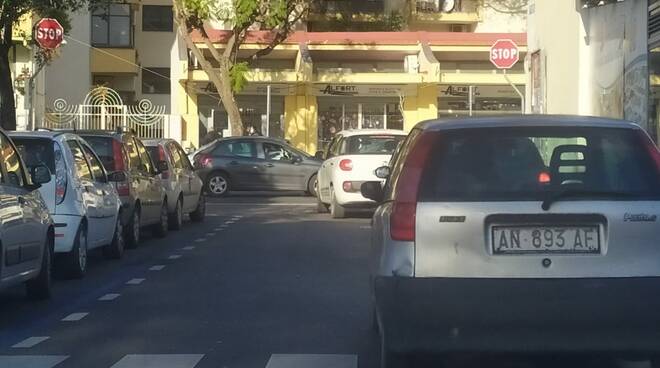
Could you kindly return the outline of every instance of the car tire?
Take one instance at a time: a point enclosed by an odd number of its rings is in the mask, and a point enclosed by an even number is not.
[[[320,198],[320,196],[317,192],[316,200],[317,198],[317,212],[320,213],[328,213],[329,211],[329,206],[322,202]]]
[[[306,194],[310,196],[317,196],[317,175],[315,174],[313,175],[312,175],[308,181]]]
[[[175,211],[168,215],[168,222],[170,230],[179,230],[182,228],[183,216],[182,199],[179,197],[176,204]]]
[[[71,251],[63,255],[63,266],[66,277],[78,279],[83,278],[86,272],[87,268],[88,244],[88,233],[86,223],[81,222],[76,233],[76,236],[73,247]]]
[[[50,236],[47,237],[41,264],[39,274],[35,279],[29,280],[25,283],[27,297],[34,300],[41,300],[50,298],[51,294],[52,276],[52,260],[53,262],[52,245],[53,240]]]
[[[196,222],[203,222],[205,217],[206,209],[206,198],[204,194],[200,192],[200,196],[199,198],[197,207],[194,211],[189,214],[191,221]]]
[[[205,185],[205,189],[209,195],[216,197],[221,197],[225,196],[229,193],[230,189],[230,181],[227,174],[221,171],[217,171],[209,174],[207,177]]]
[[[334,190],[332,186],[330,189],[331,193],[331,198],[330,209],[331,217],[337,219],[343,218],[346,216],[346,212],[345,208],[338,203],[334,194]]]
[[[131,216],[131,218],[125,231],[125,242],[126,248],[133,249],[137,248],[141,239],[140,214],[140,208],[136,206]]]
[[[122,224],[121,217],[121,213],[117,214],[117,218],[114,235],[112,241],[103,248],[103,253],[106,258],[111,259],[121,259],[123,255],[125,246],[124,237],[124,230]]]
[[[159,238],[164,238],[167,234],[169,226],[168,223],[169,216],[167,208],[167,200],[165,199],[161,207],[159,219],[159,222],[153,225],[153,235]]]

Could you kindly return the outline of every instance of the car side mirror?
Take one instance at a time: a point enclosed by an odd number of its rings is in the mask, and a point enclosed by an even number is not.
[[[303,161],[302,157],[298,156],[293,156],[291,160],[293,164],[301,163]]]
[[[391,171],[390,167],[388,166],[380,166],[382,167],[378,167],[374,172],[374,175],[379,178],[382,179],[388,179],[390,175]]]
[[[383,200],[384,192],[380,181],[369,181],[363,183],[360,188],[362,196],[366,198],[374,201],[379,203]]]
[[[109,182],[123,182],[127,180],[126,172],[122,171],[114,171],[116,172],[109,173],[107,177]]]
[[[47,183],[51,181],[51,173],[48,167],[44,165],[38,165],[31,168],[31,178],[33,183],[40,185]]]
[[[317,151],[314,156],[317,159],[322,159],[320,160],[324,159],[324,151]]]
[[[158,172],[160,173],[165,172],[169,170],[169,167],[167,162],[163,160],[156,162],[156,167]]]

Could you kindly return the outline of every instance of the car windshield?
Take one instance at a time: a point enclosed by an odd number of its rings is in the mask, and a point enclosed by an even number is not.
[[[422,181],[421,199],[428,201],[536,200],[543,199],[548,192],[569,191],[607,195],[617,193],[618,197],[638,199],[660,198],[660,178],[652,160],[641,144],[638,133],[628,129],[616,129],[565,127],[535,127],[521,128],[466,129],[439,133]]]
[[[26,166],[30,168],[40,165],[44,165],[48,167],[51,173],[55,173],[55,162],[53,144],[54,144],[52,140],[47,138],[34,138],[12,137],[12,140],[23,159]]]
[[[115,167],[114,157],[113,150],[113,142],[112,144],[114,138],[110,137],[96,136],[82,136],[89,144],[94,150],[104,166],[106,170],[110,170]]]
[[[365,155],[372,154],[391,155],[394,151],[399,143],[406,137],[402,135],[395,135],[379,134],[377,135],[355,135],[347,137],[343,140],[340,150],[340,154],[347,155]]]

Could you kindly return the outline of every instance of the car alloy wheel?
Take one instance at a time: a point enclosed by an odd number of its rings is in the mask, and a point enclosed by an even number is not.
[[[168,230],[169,224],[169,216],[167,206],[167,199],[165,199],[161,207],[159,218],[159,222],[153,225],[152,229],[154,236],[161,238],[166,236]]]
[[[124,248],[125,250],[123,227],[121,219],[121,214],[118,214],[116,223],[115,230],[112,241],[103,248],[103,253],[106,258],[115,259],[119,259],[123,256]]]
[[[208,188],[211,193],[215,195],[220,195],[224,194],[227,190],[228,185],[227,181],[224,177],[220,175],[217,175],[210,178],[208,184]]]
[[[180,230],[182,226],[183,218],[183,209],[182,202],[181,198],[178,198],[176,204],[175,211],[171,214],[169,214],[168,219],[169,228],[172,230]]]
[[[86,271],[87,261],[87,230],[81,231],[79,236],[78,263],[78,267],[82,274]]]
[[[134,238],[136,244],[139,243],[140,237],[140,216],[138,212],[136,211],[133,216],[132,226],[133,236],[133,240]]]

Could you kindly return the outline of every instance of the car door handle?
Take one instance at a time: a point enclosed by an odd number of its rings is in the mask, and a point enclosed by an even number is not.
[[[270,163],[269,163],[264,166],[271,168],[269,167],[274,167],[274,164]]]
[[[232,161],[228,164],[233,165],[237,165],[240,164],[236,161]]]

